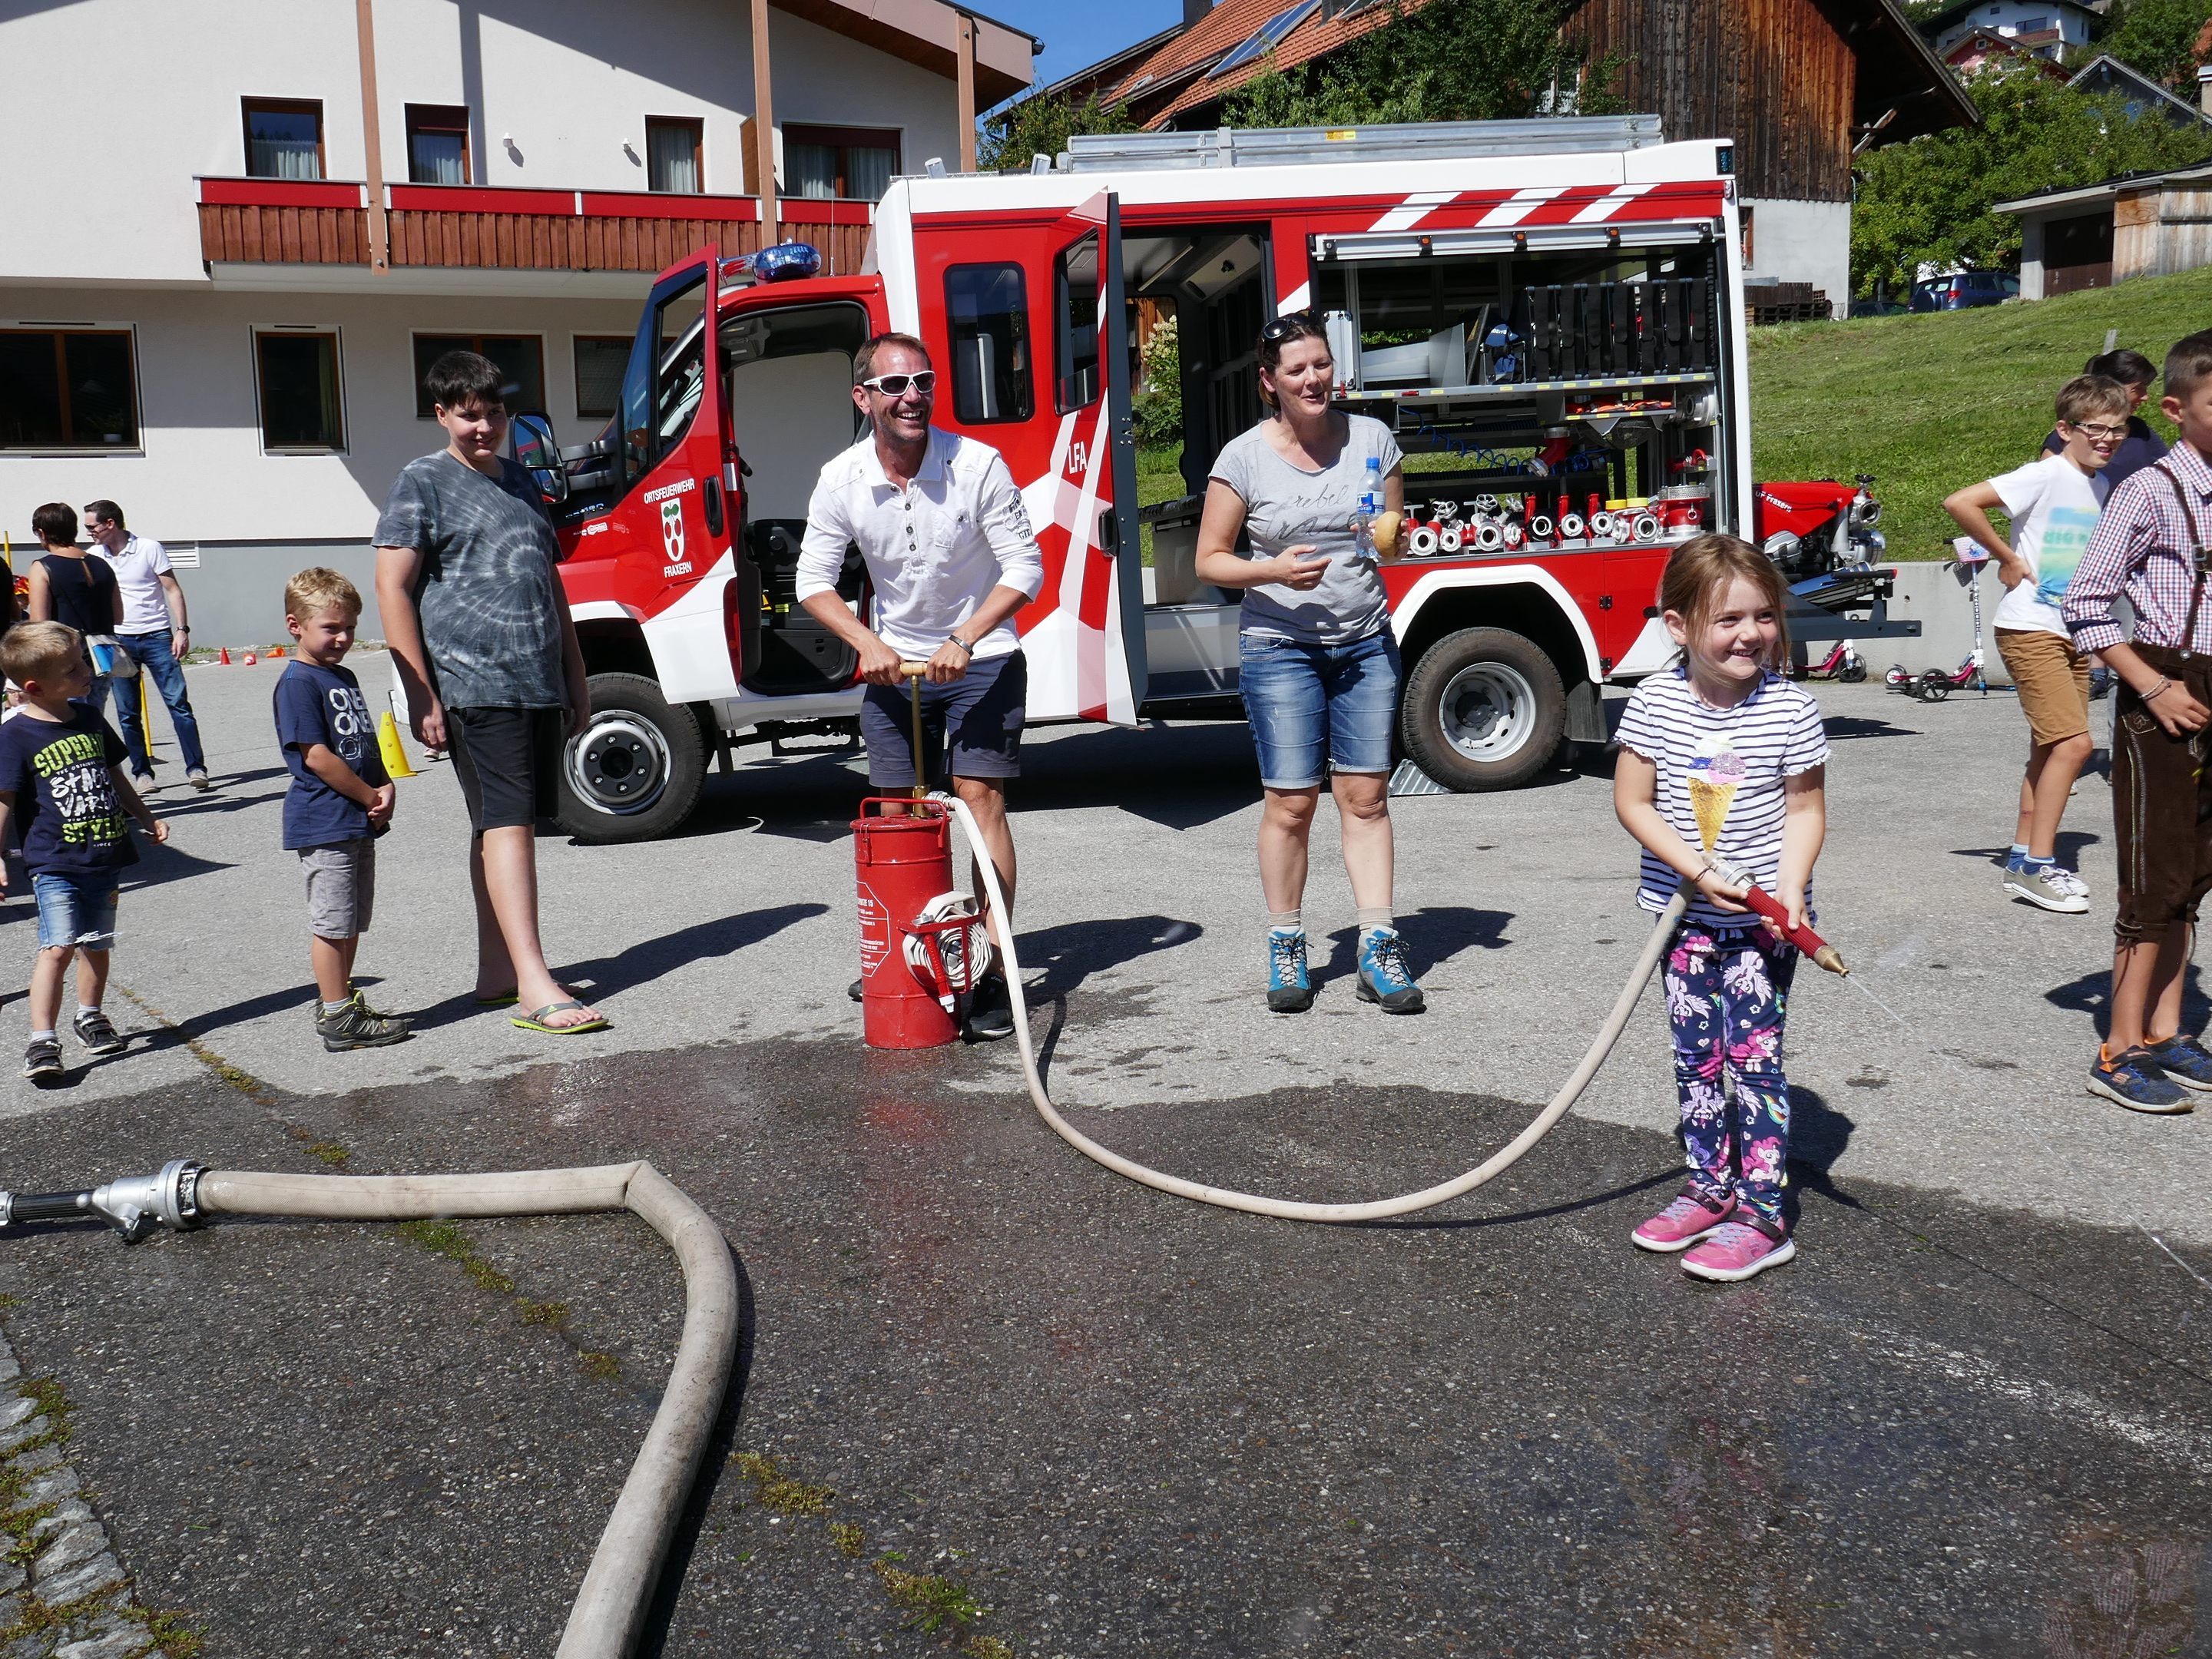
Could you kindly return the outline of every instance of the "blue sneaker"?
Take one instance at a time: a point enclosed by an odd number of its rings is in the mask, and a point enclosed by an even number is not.
[[[1356,994],[1362,1000],[1377,1003],[1385,1012],[1395,1014],[1419,1013],[1425,1008],[1425,997],[1407,966],[1401,938],[1394,928],[1377,927],[1364,935],[1359,947]]]
[[[2197,1038],[2179,1035],[2161,1043],[2148,1045],[2144,1051],[2171,1081],[2188,1090],[2202,1092],[2212,1092],[2212,1051],[2208,1051]]]
[[[2194,1109],[2187,1091],[2168,1076],[2146,1048],[2137,1047],[2111,1058],[2100,1045],[2099,1060],[2089,1074],[2087,1091],[2136,1111],[2155,1114],[2184,1114]]]
[[[1304,1012],[1310,1006],[1315,998],[1308,974],[1304,932],[1272,929],[1268,932],[1269,980],[1267,999],[1270,1011],[1282,1012]]]

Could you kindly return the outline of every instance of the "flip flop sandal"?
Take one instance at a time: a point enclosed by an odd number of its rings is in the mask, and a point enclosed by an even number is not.
[[[609,1029],[609,1022],[599,1017],[572,1024],[555,1025],[544,1023],[549,1016],[559,1012],[584,1009],[586,1004],[572,999],[548,1004],[526,1016],[520,1015],[511,1017],[511,1024],[519,1028],[555,1036],[575,1035]]]
[[[489,1008],[516,1005],[519,1001],[519,993],[510,993],[500,995],[472,997],[473,1006],[480,1008]]]

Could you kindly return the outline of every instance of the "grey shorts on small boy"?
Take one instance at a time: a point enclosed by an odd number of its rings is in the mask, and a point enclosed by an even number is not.
[[[306,878],[310,928],[314,936],[331,939],[350,939],[368,931],[372,919],[374,879],[374,840],[369,836],[332,845],[300,849],[299,855]]]

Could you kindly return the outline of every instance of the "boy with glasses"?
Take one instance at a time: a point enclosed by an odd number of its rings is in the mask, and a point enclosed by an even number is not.
[[[2087,890],[2075,872],[2056,863],[2055,837],[2071,790],[2094,749],[2089,715],[2089,665],[2060,611],[2059,604],[2095,530],[2106,491],[2100,472],[2128,434],[2129,394],[2124,385],[2100,376],[2082,375],[2065,384],[2057,399],[2057,429],[2066,441],[2061,452],[1950,495],[1943,505],[1969,537],[1994,556],[2006,592],[1993,617],[1997,650],[2014,680],[2033,739],[2001,890],[2049,911],[2077,915],[2088,910]],[[1993,507],[2008,514],[2011,541],[1998,534],[1987,515]]]
[[[2166,442],[2137,414],[2158,374],[2157,367],[2139,352],[2123,349],[2099,354],[2086,363],[2083,374],[2116,380],[2126,387],[2129,400],[2126,431],[2101,473],[2108,494],[2136,471],[2167,456]],[[2056,455],[2066,448],[2066,436],[2055,430],[2045,440],[2044,453]]]

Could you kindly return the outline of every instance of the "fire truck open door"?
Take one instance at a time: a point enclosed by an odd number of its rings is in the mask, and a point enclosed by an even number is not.
[[[1103,191],[1060,220],[1050,234],[1054,354],[1051,380],[1057,422],[1049,472],[1028,495],[1031,518],[1046,562],[1039,600],[1019,617],[1030,672],[1027,712],[1031,719],[1084,719],[1133,726],[1146,694],[1143,578],[1136,514],[1136,477],[1128,324],[1124,296],[1118,198]]]

